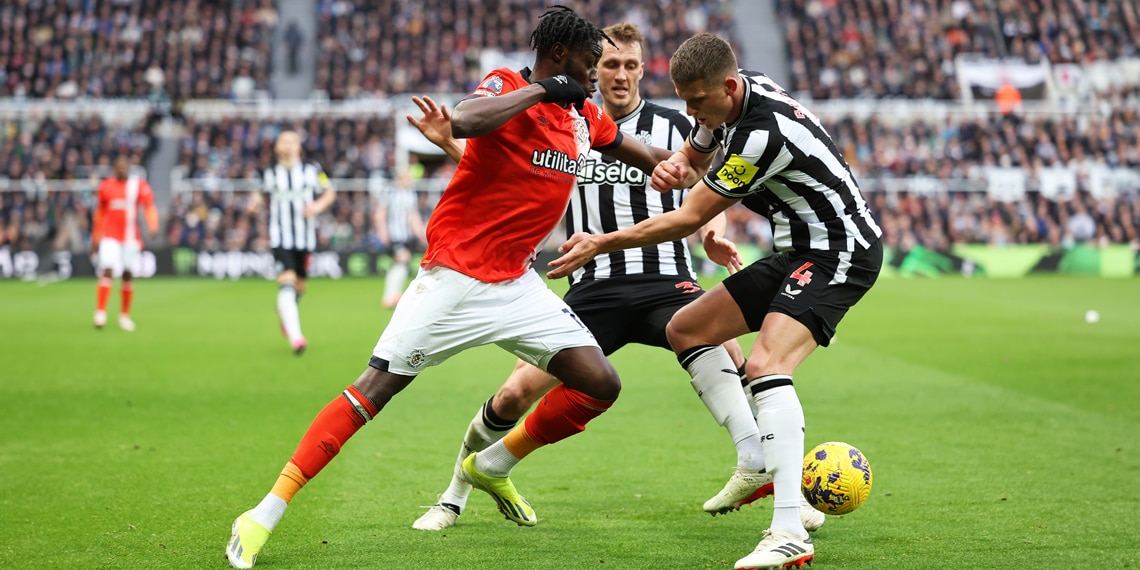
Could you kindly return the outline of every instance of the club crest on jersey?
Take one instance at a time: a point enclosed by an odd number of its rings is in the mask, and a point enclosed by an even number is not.
[[[652,145],[652,133],[645,131],[638,131],[634,136],[636,140],[644,144],[648,145]]]
[[[475,95],[486,96],[496,96],[502,93],[504,83],[502,77],[495,75],[484,80],[474,92]]]
[[[587,123],[584,119],[576,118],[574,120],[574,125],[576,141],[580,148],[584,145],[588,146],[590,144],[589,131]]]

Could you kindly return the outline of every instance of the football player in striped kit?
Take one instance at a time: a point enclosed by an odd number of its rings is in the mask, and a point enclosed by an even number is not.
[[[262,191],[270,196],[268,227],[270,243],[277,267],[277,310],[282,330],[295,354],[301,355],[309,344],[303,334],[299,316],[298,303],[305,291],[311,257],[317,246],[316,230],[317,224],[316,217],[330,206],[335,199],[335,191],[318,164],[301,162],[301,138],[298,132],[286,128],[280,132],[275,142],[277,163],[264,171]],[[263,201],[262,193],[257,192],[250,197],[249,212],[257,212]]]
[[[589,329],[607,355],[632,342],[669,349],[664,327],[674,312],[704,293],[694,276],[687,242],[681,238],[658,245],[615,252],[600,257],[570,276],[571,286],[564,299]],[[680,112],[642,99],[637,88],[644,71],[644,39],[636,26],[626,23],[605,28],[615,45],[605,45],[599,67],[599,85],[605,113],[614,119],[622,133],[659,148],[679,149],[692,125]],[[682,190],[660,193],[648,187],[644,172],[593,151],[578,174],[578,188],[572,195],[565,221],[572,232],[605,233],[678,208],[682,200]],[[520,360],[506,382],[475,414],[464,437],[449,486],[434,505],[412,525],[418,530],[441,530],[454,525],[465,506],[471,486],[464,481],[460,468],[464,459],[501,438],[559,380]],[[759,433],[737,376],[730,374],[692,384],[718,423],[727,429],[737,450],[737,466],[724,490],[704,505],[711,514],[730,512],[771,492],[771,479],[765,474]],[[425,118],[408,120],[458,161],[463,148],[447,135],[447,110],[427,98],[418,101]],[[709,256],[734,271],[741,262],[733,244],[721,238],[725,221],[719,216],[699,232]],[[733,371],[744,363],[740,348],[734,339],[724,345],[734,362]],[[823,522],[823,514],[805,506],[805,523],[816,529]]]
[[[414,182],[410,170],[405,170],[398,174],[392,182],[383,186],[376,197],[376,206],[373,212],[374,226],[377,238],[391,258],[392,264],[384,276],[383,307],[390,309],[396,306],[404,289],[409,272],[409,267],[413,251],[419,250],[421,244],[426,243],[424,222],[418,208],[418,196],[413,186]]]
[[[102,329],[107,321],[106,309],[114,276],[121,275],[121,303],[119,321],[120,328],[131,333],[137,327],[129,314],[133,295],[133,279],[142,245],[140,237],[138,213],[139,207],[143,207],[149,236],[152,240],[157,234],[159,221],[152,191],[147,181],[138,176],[130,174],[131,160],[127,154],[120,154],[113,162],[113,175],[103,180],[98,189],[97,205],[94,209],[91,240],[91,254],[97,257],[97,265],[100,271],[97,293],[97,304],[93,320],[96,329]]]
[[[688,368],[694,379],[714,375],[733,362],[716,355],[717,344],[750,332],[759,332],[745,368],[774,490],[773,521],[751,553],[735,563],[738,570],[776,569],[812,563],[815,548],[799,513],[804,446],[804,413],[791,379],[797,367],[819,346],[828,346],[842,317],[875,283],[882,264],[881,232],[841,152],[815,116],[765,75],[740,69],[730,44],[713,34],[699,34],[685,41],[671,58],[670,74],[677,92],[698,124],[681,150],[655,168],[650,184],[661,192],[680,187],[692,187],[682,208],[605,235],[575,234],[559,248],[564,255],[550,263],[552,278],[570,274],[598,254],[668,241],[690,233],[738,201],[770,219],[775,253],[737,272],[674,315],[666,333],[679,358],[693,362]]]

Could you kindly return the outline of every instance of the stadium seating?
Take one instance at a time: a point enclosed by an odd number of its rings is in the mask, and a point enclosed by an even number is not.
[[[278,22],[273,0],[242,1],[193,1],[181,4],[176,11],[160,0],[143,0],[132,2],[46,2],[21,0],[0,4],[0,86],[0,97],[57,98],[95,97],[99,98],[140,97],[159,84],[174,98],[231,97],[237,88],[267,89],[272,34]]]

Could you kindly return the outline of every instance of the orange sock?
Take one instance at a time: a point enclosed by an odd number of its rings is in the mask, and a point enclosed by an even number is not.
[[[291,460],[303,476],[310,479],[318,474],[339,452],[343,444],[372,418],[378,411],[374,404],[353,386],[349,387],[320,411],[302,438]]]
[[[519,424],[504,436],[503,443],[508,452],[518,459],[522,459],[543,445],[530,436],[527,432],[524,425]]]
[[[613,401],[596,400],[581,392],[567,388],[560,384],[548,393],[533,412],[524,421],[523,425],[529,438],[541,445],[551,444],[583,431],[587,422],[603,413],[612,406]],[[504,440],[504,444],[514,454],[508,443]]]
[[[111,290],[112,284],[112,279],[107,277],[101,277],[98,282],[97,295],[97,311],[105,311]]]
[[[293,462],[289,461],[283,469],[272,489],[271,493],[281,498],[287,503],[291,501],[296,494],[309,480]]]
[[[128,315],[130,311],[130,307],[133,295],[133,281],[123,280],[121,287],[121,314]]]

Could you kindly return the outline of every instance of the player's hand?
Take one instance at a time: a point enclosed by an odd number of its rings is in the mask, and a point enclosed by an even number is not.
[[[587,97],[587,94],[583,87],[575,80],[564,74],[562,74],[537,81],[536,83],[543,86],[546,90],[543,102],[549,103],[568,104],[572,104],[580,109]]]
[[[556,279],[564,277],[583,266],[596,256],[598,248],[597,236],[581,232],[574,234],[558,248],[558,252],[564,255],[548,263],[548,267],[554,268],[547,273],[547,278]]]
[[[320,206],[315,202],[309,202],[304,206],[302,214],[304,218],[312,218],[320,213]]]
[[[421,97],[413,96],[412,101],[419,107],[423,114],[418,120],[411,115],[406,115],[407,121],[416,128],[430,141],[438,146],[443,147],[453,139],[451,132],[451,116],[446,106],[438,104],[428,96]]]
[[[706,255],[709,259],[718,264],[727,268],[730,274],[732,274],[740,270],[743,265],[743,260],[735,245],[732,241],[718,235],[712,230],[708,230],[702,237],[702,243]]]
[[[683,181],[688,178],[689,172],[689,168],[687,164],[679,162],[675,162],[666,160],[659,163],[655,168],[651,176],[650,185],[655,190],[663,193],[682,186]]]
[[[97,241],[93,240],[89,248],[89,254],[93,259],[97,256],[99,248]]]

